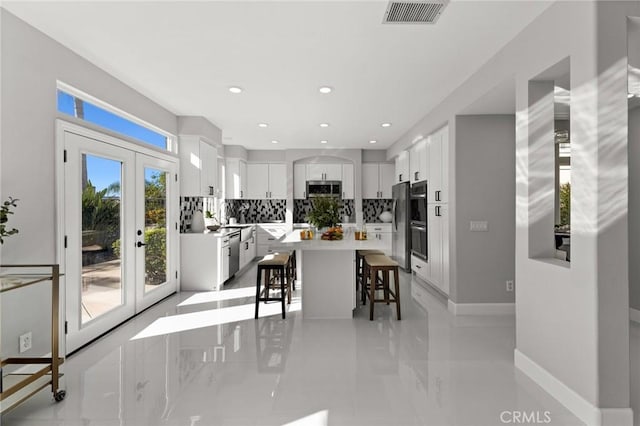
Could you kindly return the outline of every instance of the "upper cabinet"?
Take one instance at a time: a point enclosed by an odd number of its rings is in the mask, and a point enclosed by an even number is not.
[[[403,151],[395,158],[395,170],[394,183],[409,182],[410,180],[410,175],[409,152],[407,151]]]
[[[294,199],[306,199],[306,191],[307,169],[306,164],[302,164],[294,163],[294,174],[293,178],[294,180],[293,184],[294,188]]]
[[[395,166],[391,163],[362,163],[362,199],[370,199],[383,198],[388,199],[392,198],[392,187],[394,183]]]
[[[449,135],[447,125],[433,134],[429,136],[428,154],[429,163],[428,172],[428,203],[448,203],[448,141]]]
[[[413,145],[409,151],[410,181],[412,183],[429,179],[428,178],[428,163],[429,165],[427,146],[428,148],[428,139],[423,139]]]
[[[286,164],[253,163],[247,164],[247,189],[245,198],[250,199],[286,199],[287,193]]]
[[[355,199],[355,194],[354,187],[355,189],[354,180],[354,165],[351,163],[343,163],[342,166],[342,192],[343,190],[342,199]]]
[[[307,180],[342,180],[342,164],[329,164],[316,163],[312,164],[307,164]]]
[[[354,166],[352,163],[336,164],[314,163],[304,164],[306,163],[295,163],[293,173],[294,180],[293,185],[294,199],[307,199],[306,188],[306,181],[320,181],[324,180],[333,181],[342,181],[343,199],[353,199],[355,195],[354,174]]]
[[[218,186],[217,148],[207,142],[199,136],[180,136],[179,143],[181,174],[180,185],[180,192],[182,196],[215,196],[220,195],[220,189]]]
[[[225,181],[226,191],[226,199],[247,199],[247,192],[246,188],[247,184],[247,165],[245,161],[237,158],[227,158],[226,161]]]

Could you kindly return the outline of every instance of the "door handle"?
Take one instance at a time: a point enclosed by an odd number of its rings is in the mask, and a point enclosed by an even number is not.
[[[146,244],[139,241],[136,244],[136,245],[138,248],[144,246],[146,246]]]
[[[399,174],[399,182],[402,182],[402,174]]]
[[[244,191],[240,190],[240,198],[243,198],[243,192]]]
[[[266,195],[265,194],[266,198],[269,198],[269,192],[268,191],[265,193]]]
[[[306,191],[303,191],[303,198],[306,198]]]
[[[416,171],[414,174],[414,180],[416,180],[417,182],[418,178],[418,173],[420,172]]]

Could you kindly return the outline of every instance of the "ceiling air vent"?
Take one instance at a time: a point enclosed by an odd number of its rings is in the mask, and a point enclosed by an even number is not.
[[[424,1],[400,2],[390,1],[387,7],[384,18],[383,23],[400,24],[432,24],[436,23],[449,0],[442,0],[440,1]]]

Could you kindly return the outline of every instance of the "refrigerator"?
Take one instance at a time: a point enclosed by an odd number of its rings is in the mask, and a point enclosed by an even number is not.
[[[393,207],[392,210],[392,258],[398,263],[400,267],[406,271],[410,271],[410,255],[411,249],[410,226],[410,186],[408,182],[396,184],[392,188]]]

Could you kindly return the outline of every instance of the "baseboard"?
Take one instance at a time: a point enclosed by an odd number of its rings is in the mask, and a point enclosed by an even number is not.
[[[582,421],[591,426],[606,426],[610,425],[623,426],[633,426],[633,413],[631,408],[624,408],[614,409],[597,407],[589,402],[550,373],[545,369],[522,353],[518,349],[514,349],[514,365],[567,408]]]
[[[640,323],[640,310],[632,308],[630,308],[629,311],[629,316],[630,320],[636,322]]]
[[[515,303],[455,303],[448,299],[448,310],[455,315],[494,315],[515,314]]]

